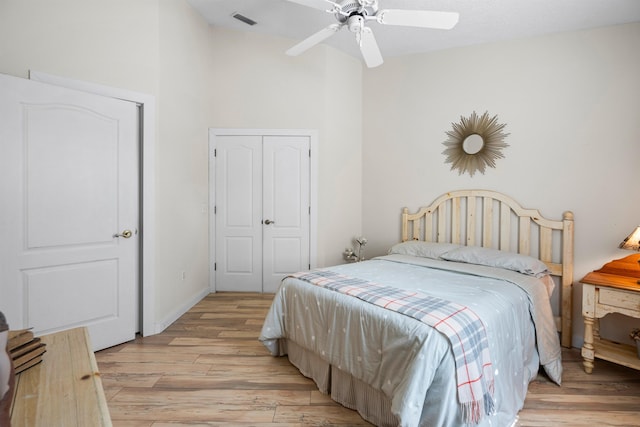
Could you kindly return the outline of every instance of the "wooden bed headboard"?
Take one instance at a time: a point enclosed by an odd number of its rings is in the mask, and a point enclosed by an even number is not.
[[[552,220],[543,217],[538,210],[522,208],[515,200],[503,194],[487,190],[459,190],[446,193],[439,197],[429,206],[420,208],[416,213],[409,213],[408,208],[404,208],[402,214],[402,241],[419,240],[486,247],[514,252],[535,257],[546,263],[552,275],[559,277],[560,285],[561,316],[558,322],[562,346],[571,347],[572,290],[573,276],[573,212],[565,211],[561,220]]]

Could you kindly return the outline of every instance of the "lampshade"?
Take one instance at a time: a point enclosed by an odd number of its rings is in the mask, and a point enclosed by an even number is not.
[[[619,248],[624,249],[631,250],[640,251],[640,226],[639,226],[619,244]]]

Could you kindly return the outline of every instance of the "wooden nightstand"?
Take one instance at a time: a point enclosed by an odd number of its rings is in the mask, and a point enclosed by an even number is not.
[[[630,258],[637,258],[638,255],[633,255],[604,265],[602,269],[587,274],[581,281],[583,285],[583,298],[582,311],[584,319],[584,343],[582,350],[584,368],[586,373],[591,373],[594,366],[594,359],[599,358],[632,368],[640,370],[640,358],[638,358],[636,346],[616,343],[601,338],[599,334],[599,319],[610,313],[620,313],[624,315],[640,319],[640,285],[636,283],[640,274],[636,259],[634,263]],[[631,270],[625,271],[624,266],[633,266]]]

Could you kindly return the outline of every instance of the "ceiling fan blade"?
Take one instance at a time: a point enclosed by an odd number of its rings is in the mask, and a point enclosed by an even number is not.
[[[325,0],[287,0],[290,2],[299,4],[305,6],[317,9],[324,11],[331,9],[331,5]]]
[[[361,52],[366,64],[370,68],[377,67],[383,63],[383,59],[374,36],[370,28],[364,27],[361,32],[360,47]]]
[[[460,15],[456,12],[430,11],[418,10],[381,10],[376,13],[375,18],[379,23],[387,25],[409,26],[418,27],[438,29],[452,29],[458,22]]]
[[[320,43],[334,34],[344,25],[338,24],[333,24],[319,31],[295,45],[286,51],[286,54],[290,56],[295,56],[299,55],[315,45]]]

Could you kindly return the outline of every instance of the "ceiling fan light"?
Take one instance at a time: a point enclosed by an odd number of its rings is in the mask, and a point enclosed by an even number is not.
[[[362,16],[358,15],[353,15],[348,18],[347,23],[349,31],[354,33],[358,33],[363,30],[362,29],[364,25],[364,19]]]

